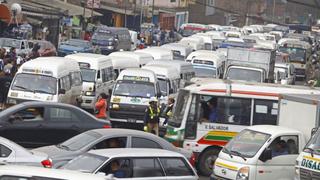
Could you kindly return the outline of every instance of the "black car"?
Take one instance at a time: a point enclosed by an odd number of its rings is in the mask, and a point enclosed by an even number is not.
[[[59,103],[40,102],[36,101],[32,101],[26,102],[14,106],[0,112],[0,136],[7,138],[27,148],[34,148],[47,145],[58,144],[76,135],[91,129],[102,128],[110,128],[111,126],[109,121],[97,119],[92,115],[85,111],[77,107],[71,105]]]

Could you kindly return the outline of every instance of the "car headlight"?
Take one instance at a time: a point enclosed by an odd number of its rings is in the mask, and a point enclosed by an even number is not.
[[[8,104],[17,104],[17,101],[14,99],[10,99],[12,98],[8,99]]]
[[[248,167],[243,167],[241,168],[240,168],[237,174],[236,180],[248,180],[249,178],[249,172],[250,168]]]
[[[119,104],[112,104],[112,109],[117,110],[120,108]]]
[[[95,96],[95,92],[91,91],[86,91],[85,94],[85,96]]]

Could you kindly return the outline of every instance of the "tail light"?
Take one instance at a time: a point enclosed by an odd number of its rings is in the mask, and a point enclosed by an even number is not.
[[[104,125],[103,128],[111,128],[111,126],[109,125]]]
[[[190,163],[194,168],[196,164],[196,154],[194,153],[193,152],[189,160]]]
[[[41,164],[46,168],[52,168],[52,160],[51,159],[47,159],[42,161],[41,160]]]

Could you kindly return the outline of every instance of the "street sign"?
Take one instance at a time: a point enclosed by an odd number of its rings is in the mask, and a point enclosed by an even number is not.
[[[92,7],[96,9],[96,8],[100,8],[100,0],[87,0],[87,6],[88,8],[92,8]]]

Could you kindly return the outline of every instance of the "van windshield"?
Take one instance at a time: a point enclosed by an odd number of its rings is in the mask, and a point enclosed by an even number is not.
[[[178,95],[177,100],[177,104],[176,104],[172,118],[169,119],[168,124],[169,125],[173,127],[180,127],[184,116],[184,114],[186,111],[187,103],[189,98],[190,92],[187,90],[180,89]]]
[[[306,63],[305,58],[306,60],[306,50],[301,48],[285,47],[280,47],[279,50],[281,52],[289,54],[290,58],[290,62]]]
[[[155,96],[155,88],[154,84],[150,82],[138,81],[122,80],[124,81],[118,81],[114,89],[113,95],[118,96],[139,97],[144,98],[156,97]]]
[[[227,144],[223,150],[224,153],[230,153],[233,155],[241,155],[249,158],[255,156],[256,154],[270,137],[270,135],[268,134],[263,133],[250,130],[243,130]]]
[[[312,153],[320,155],[320,130],[318,129],[317,131],[312,137],[307,144],[304,149],[304,152],[310,152],[311,149],[312,151]]]
[[[86,69],[82,68],[81,70],[82,80],[85,82],[95,82],[96,76],[96,70],[90,69]]]
[[[228,72],[227,77],[228,79],[233,80],[240,80],[250,82],[261,82],[262,80],[262,73],[260,71],[245,69],[231,68]]]
[[[27,74],[21,73],[23,74],[17,74],[11,88],[13,90],[27,91],[37,93],[53,94],[52,95],[56,94],[57,90],[57,79],[49,76],[40,75],[32,74]]]
[[[211,68],[203,68],[194,66],[195,76],[198,77],[209,77],[213,78],[211,77],[215,78],[216,76],[216,70]]]

